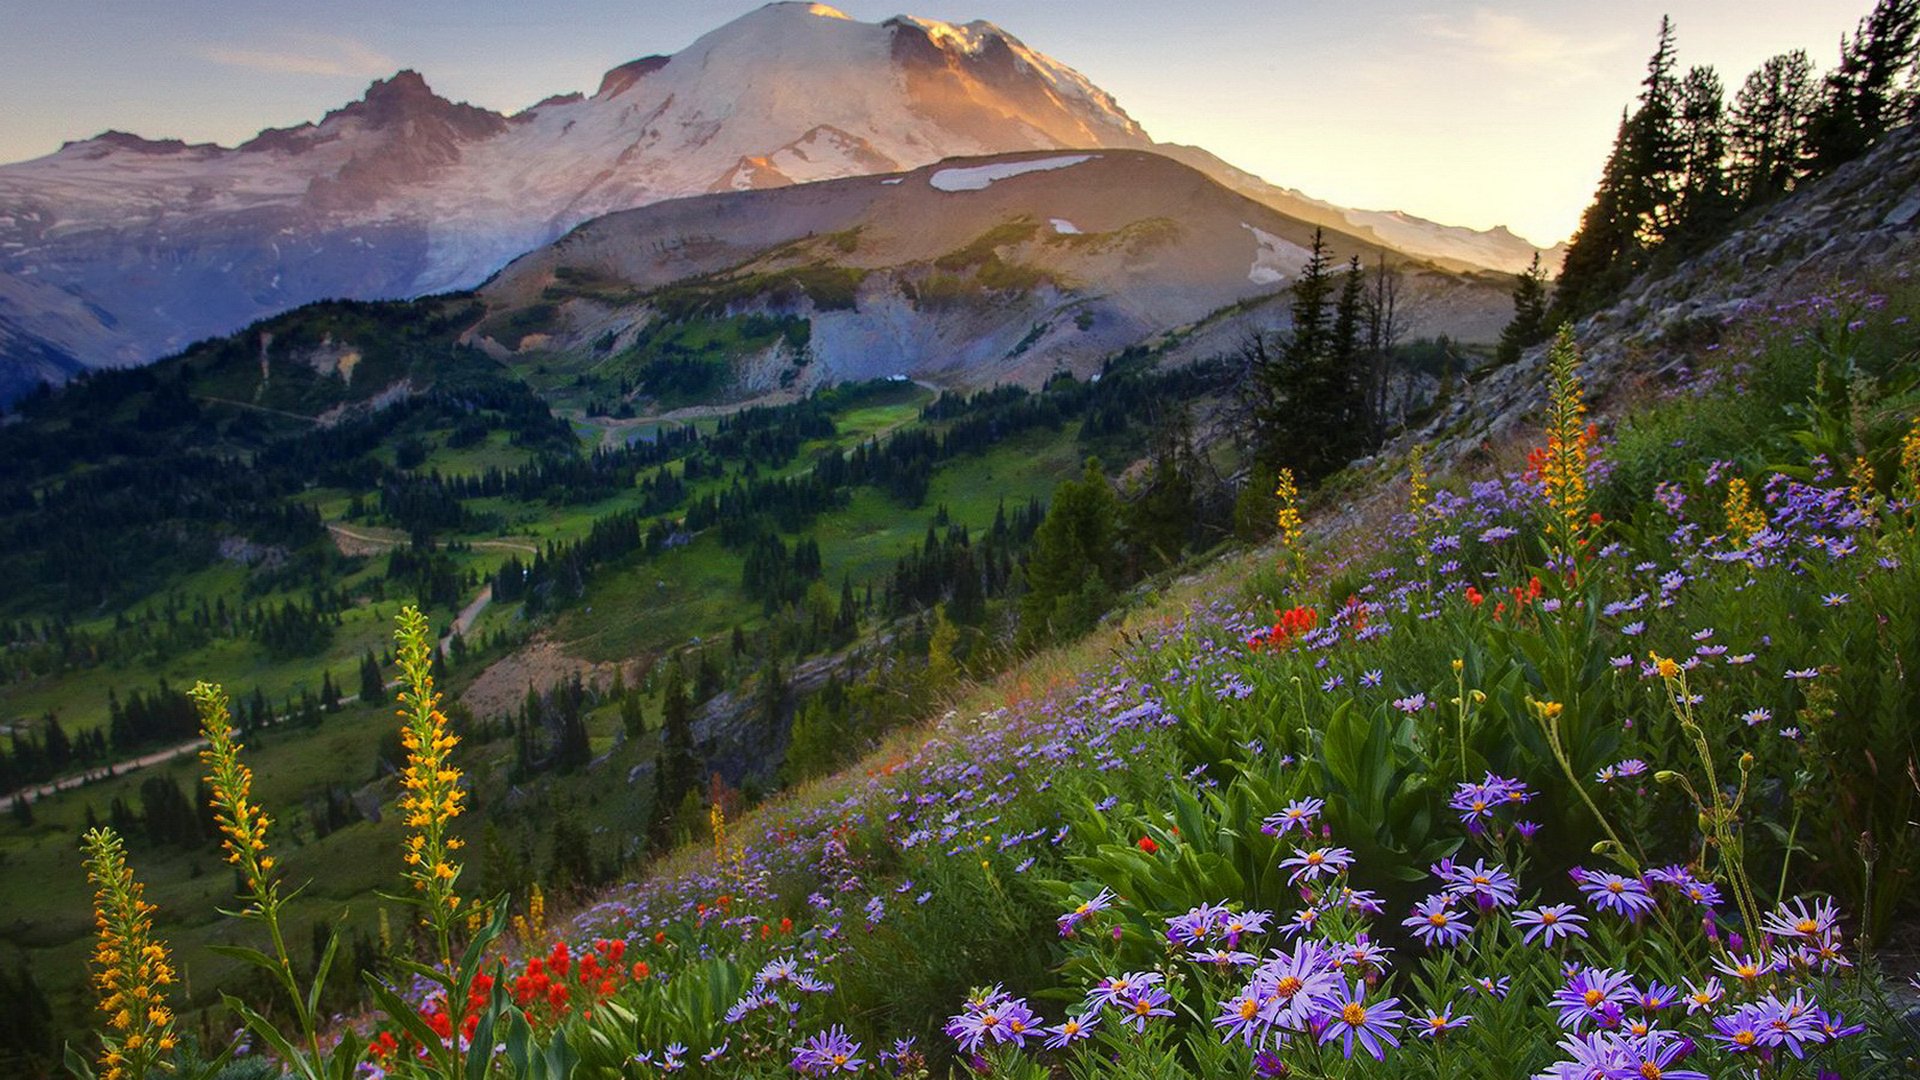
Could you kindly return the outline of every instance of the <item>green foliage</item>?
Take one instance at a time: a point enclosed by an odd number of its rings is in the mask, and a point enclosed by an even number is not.
[[[1027,591],[1021,599],[1021,637],[1024,642],[1035,643],[1071,638],[1085,632],[1107,608],[1118,576],[1117,500],[1096,458],[1088,460],[1080,480],[1065,482],[1056,489],[1047,514],[1034,536],[1034,548],[1026,569]]]

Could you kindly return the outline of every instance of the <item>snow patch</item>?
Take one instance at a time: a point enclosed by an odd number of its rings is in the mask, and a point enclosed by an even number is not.
[[[902,177],[895,177],[880,181],[881,185],[888,186],[897,185],[903,182],[904,178]]]
[[[1298,271],[1310,259],[1310,253],[1305,249],[1285,239],[1243,222],[1242,227],[1248,229],[1254,236],[1257,246],[1248,275],[1250,281],[1259,285],[1275,284],[1286,281],[1290,273]]]
[[[1067,235],[1074,235],[1081,234],[1082,230],[1069,220],[1061,218],[1051,218],[1050,223],[1056,234]]]
[[[935,172],[928,183],[937,190],[951,192],[983,190],[994,182],[1033,172],[1056,170],[1084,163],[1098,155],[1076,155],[996,163],[977,166],[941,169]]]

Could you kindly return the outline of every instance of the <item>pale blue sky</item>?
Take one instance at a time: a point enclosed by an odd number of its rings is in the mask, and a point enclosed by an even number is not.
[[[1731,91],[1759,59],[1804,46],[1823,69],[1833,63],[1839,36],[1871,7],[1871,0],[1340,0],[1228,0],[1206,3],[1069,0],[846,0],[834,5],[864,21],[905,13],[957,21],[987,18],[1104,86],[1157,139],[1198,144],[1276,183],[1355,207],[1404,210],[1450,223],[1481,227],[1503,223],[1541,244],[1564,238],[1586,202],[1622,105],[1634,95],[1662,12],[1674,15],[1683,64],[1713,63]],[[675,51],[708,30],[759,5],[753,0],[58,0],[0,0],[0,162],[30,158],[108,128],[231,145],[263,128],[311,120],[358,95],[370,79],[412,66],[446,97],[512,112],[553,93],[594,89],[603,70],[638,56]]]

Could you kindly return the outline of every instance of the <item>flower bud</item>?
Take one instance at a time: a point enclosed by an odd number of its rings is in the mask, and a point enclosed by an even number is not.
[[[1670,784],[1678,781],[1682,779],[1681,774],[1673,770],[1659,770],[1654,773],[1654,778],[1657,783],[1664,784]]]

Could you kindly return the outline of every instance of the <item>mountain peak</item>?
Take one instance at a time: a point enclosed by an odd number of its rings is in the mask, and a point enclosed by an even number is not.
[[[780,13],[852,21],[852,17],[831,5],[803,0],[777,0],[762,7],[760,11],[775,11]]]
[[[361,99],[329,114],[321,123],[345,119],[357,119],[374,129],[399,127],[410,121],[439,122],[467,137],[484,137],[505,128],[505,116],[464,102],[455,103],[435,93],[417,70],[401,69],[388,79],[376,79],[371,83]]]

